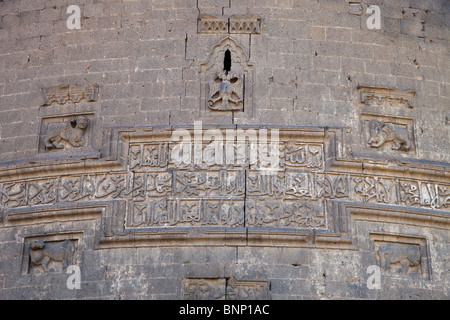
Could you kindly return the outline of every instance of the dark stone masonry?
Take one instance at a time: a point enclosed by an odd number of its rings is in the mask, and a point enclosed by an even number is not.
[[[0,0],[0,299],[96,299],[243,300],[266,299],[449,299],[450,281],[450,45],[450,1],[439,0]]]

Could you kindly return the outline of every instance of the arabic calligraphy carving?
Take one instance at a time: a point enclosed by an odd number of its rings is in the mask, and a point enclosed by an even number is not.
[[[448,211],[450,207],[450,184],[423,179],[399,177],[379,173],[365,174],[352,171],[342,173],[326,169],[324,145],[316,139],[304,141],[300,138],[295,138],[295,131],[280,134],[281,140],[276,146],[266,143],[266,148],[260,148],[252,153],[251,145],[256,143],[249,140],[239,147],[236,134],[231,143],[208,144],[209,140],[196,145],[191,143],[189,149],[193,155],[196,148],[202,151],[203,162],[178,164],[171,158],[174,148],[179,144],[170,140],[170,133],[163,130],[153,139],[140,138],[124,145],[124,167],[106,171],[99,169],[89,169],[89,174],[69,173],[48,176],[44,173],[32,178],[24,178],[0,182],[0,211],[7,217],[10,210],[81,202],[122,200],[125,209],[121,218],[126,229],[162,229],[195,227],[264,228],[291,229],[301,230],[310,229],[326,229],[333,224],[334,209],[330,207],[329,200],[444,210]],[[252,155],[259,151],[262,155],[271,153],[270,148],[277,148],[279,169],[269,174],[252,161]],[[221,154],[225,160],[231,152],[239,162],[227,163],[215,155]],[[274,161],[263,156],[263,161]],[[256,141],[257,146],[265,143]]]
[[[434,209],[447,209],[450,205],[450,186],[427,182],[384,178],[375,176],[326,174],[306,171],[289,171],[273,175],[265,175],[258,171],[248,170],[224,170],[207,172],[203,171],[197,172],[174,170],[173,171],[145,172],[125,172],[59,176],[47,179],[0,183],[0,209],[6,209],[90,200],[117,199],[144,201],[149,209],[156,205],[152,202],[167,197],[175,199],[190,201],[195,200],[196,206],[202,210],[213,203],[220,203],[223,211],[228,206],[234,210],[231,214],[236,216],[243,205],[239,204],[248,196],[247,207],[251,208],[252,200],[262,197],[267,201],[267,205],[278,207],[280,217],[292,213],[294,204],[289,202],[299,200],[344,199],[366,203],[378,203],[411,206],[417,206]],[[269,209],[266,205],[260,205],[262,212]],[[309,210],[308,205],[303,204],[303,208]],[[233,222],[241,219],[233,218]],[[201,210],[196,214],[203,214]],[[212,210],[210,206],[206,210]]]

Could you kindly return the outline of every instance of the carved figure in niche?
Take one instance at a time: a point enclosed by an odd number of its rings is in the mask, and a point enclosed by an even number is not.
[[[36,266],[41,266],[45,272],[50,272],[54,270],[49,269],[50,262],[54,261],[63,263],[63,267],[66,268],[69,266],[75,250],[74,245],[70,240],[66,240],[62,242],[54,244],[45,244],[43,240],[37,239],[33,239],[30,244],[30,254],[31,262]]]
[[[209,105],[210,109],[214,110],[227,111],[233,111],[242,110],[243,98],[243,77],[234,71],[229,71],[224,70],[224,71],[217,72],[214,81],[210,82],[210,92]]]
[[[421,255],[419,246],[409,245],[403,245],[387,244],[381,247],[380,247],[378,252],[382,268],[386,270],[391,270],[391,265],[396,264],[400,264],[401,268],[397,270],[398,273],[402,273],[406,274],[409,267],[419,267],[421,260]]]
[[[81,147],[83,144],[83,137],[89,121],[85,116],[79,116],[75,118],[70,118],[66,123],[64,127],[59,127],[55,128],[49,132],[45,138],[44,143],[47,150],[58,149],[63,149],[65,144],[61,144],[61,140],[67,141],[71,145],[74,147]]]
[[[375,120],[371,120],[369,123],[369,132],[370,136],[368,140],[368,144],[373,148],[377,148],[383,145],[388,142],[393,142],[392,150],[410,151],[411,147],[411,142],[408,131],[406,128],[395,126],[392,124],[381,121]]]

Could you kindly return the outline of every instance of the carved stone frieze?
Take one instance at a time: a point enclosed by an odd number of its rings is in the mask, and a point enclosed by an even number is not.
[[[229,132],[232,139],[227,141],[225,131],[231,127],[223,128],[223,143],[211,145],[207,128],[200,132],[208,139],[186,143],[189,148],[180,147],[181,141],[172,139],[176,129],[157,128],[153,131],[124,131],[118,151],[120,162],[108,161],[98,164],[93,159],[72,172],[72,164],[62,172],[52,166],[35,174],[27,174],[27,170],[20,176],[0,174],[0,212],[6,224],[10,218],[27,215],[19,213],[58,207],[85,205],[109,202],[124,203],[119,214],[115,214],[113,219],[118,233],[132,237],[142,236],[146,239],[167,233],[173,235],[193,228],[202,234],[209,235],[225,229],[227,235],[260,237],[264,230],[270,230],[269,235],[275,237],[295,234],[299,242],[308,245],[309,233],[315,231],[337,234],[348,229],[348,223],[340,211],[340,203],[347,203],[395,211],[426,212],[433,210],[437,216],[450,211],[450,184],[438,174],[439,167],[435,168],[436,179],[424,178],[423,167],[418,168],[409,163],[398,165],[409,167],[407,175],[403,166],[393,173],[384,170],[358,171],[357,163],[354,159],[345,170],[333,163],[337,157],[332,137],[327,139],[323,130],[280,127],[277,144],[266,139],[268,132],[252,128],[235,126],[233,130],[245,132],[246,140],[243,144]],[[260,163],[252,161],[252,156],[263,162],[274,159],[266,156],[270,150],[278,151],[275,171],[266,171]],[[190,153],[189,163],[177,163],[173,157],[181,151]],[[186,128],[183,132],[194,137],[194,129]],[[196,150],[204,155],[197,164]]]
[[[226,294],[226,279],[224,278],[210,279],[206,278],[204,279],[183,279],[181,284],[182,288],[181,296],[181,300],[225,300]]]
[[[283,228],[306,229],[325,229],[326,227],[324,205],[319,201],[310,201],[306,200],[298,201],[279,201],[249,198],[246,205],[246,225],[250,227],[272,227]]]
[[[212,15],[206,14],[204,14],[199,17],[198,22],[198,33],[228,33],[229,25],[229,20],[227,17],[223,16]]]
[[[84,86],[73,85],[69,86],[59,86],[48,88],[43,89],[44,101],[44,106],[49,106],[55,103],[62,105],[66,104],[67,102],[78,103],[84,100],[87,102],[94,102],[98,100],[98,92],[99,86],[96,84],[89,84]]]
[[[229,18],[230,33],[253,34],[259,34],[260,33],[260,29],[261,21],[260,17],[254,16],[244,16],[234,15]]]
[[[221,15],[216,15],[204,14],[199,17],[198,22],[198,33],[202,33],[221,34],[225,33],[236,34],[259,34],[261,26],[261,21],[260,17],[256,16],[240,15],[233,15],[229,17]]]
[[[224,226],[228,227],[244,226],[244,205],[243,201],[219,199],[209,199],[189,200],[171,199],[169,200],[161,199],[148,202],[131,202],[127,219],[127,227],[132,228],[171,227],[175,226],[179,227]]]
[[[450,207],[450,186],[430,182],[362,175],[341,175],[299,171],[290,171],[269,176],[256,171],[243,171],[195,172],[174,170],[172,173],[163,171],[131,174],[125,172],[59,176],[46,179],[12,181],[0,183],[0,210],[61,203],[70,203],[79,201],[124,199],[135,200],[141,208],[140,212],[147,210],[145,215],[152,216],[158,206],[166,210],[163,215],[172,216],[174,222],[167,225],[173,225],[181,221],[190,221],[182,217],[185,213],[195,220],[210,214],[216,214],[218,218],[211,219],[219,225],[222,218],[228,221],[240,221],[239,213],[242,209],[242,202],[247,195],[248,201],[262,197],[264,203],[258,202],[263,210],[256,213],[260,214],[271,206],[280,210],[280,216],[288,215],[295,218],[294,207],[303,208],[304,213],[311,212],[321,215],[320,206],[302,200],[339,199],[369,203],[389,204],[445,210]],[[268,197],[281,202],[271,202]],[[251,202],[247,202],[247,207],[251,208]],[[216,207],[220,207],[220,211],[214,211]],[[229,218],[235,214],[237,218]],[[175,211],[167,212],[168,208]],[[152,220],[146,217],[145,221]],[[132,216],[134,211],[129,211]]]
[[[381,107],[385,106],[396,107],[396,106],[400,107],[413,108],[413,101],[415,94],[413,90],[402,91],[395,89],[363,86],[357,87],[360,91],[360,102],[373,107]]]

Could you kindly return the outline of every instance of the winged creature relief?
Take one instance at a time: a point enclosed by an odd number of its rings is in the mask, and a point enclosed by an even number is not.
[[[243,109],[243,76],[234,71],[228,71],[224,70],[216,73],[214,80],[209,83],[210,94],[208,102],[210,109],[222,111],[238,111]]]

